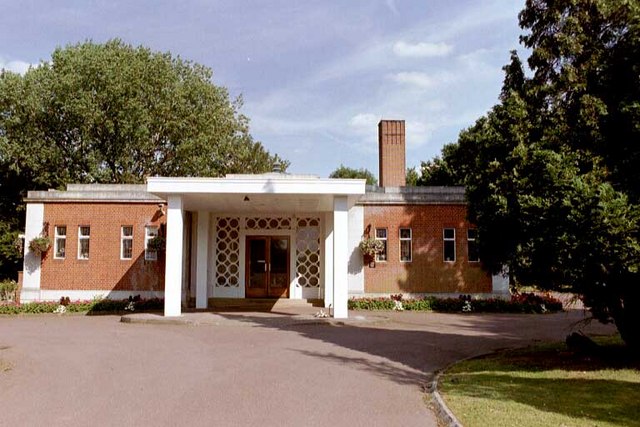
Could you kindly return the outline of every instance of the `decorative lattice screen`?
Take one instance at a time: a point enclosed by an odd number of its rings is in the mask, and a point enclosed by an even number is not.
[[[289,230],[296,226],[296,275],[300,286],[308,288],[320,286],[320,219],[316,217],[310,217],[294,219],[283,217],[251,217],[243,219],[236,217],[223,217],[217,218],[216,235],[216,287],[239,287],[240,266],[239,241],[241,223],[248,230]]]
[[[297,220],[296,243],[296,270],[299,285],[303,287],[320,287],[320,222],[319,218],[300,218]]]
[[[215,285],[218,287],[239,287],[240,260],[239,253],[239,236],[240,222],[239,218],[218,218],[216,230],[217,235],[216,244],[216,280]]]
[[[245,223],[246,229],[251,230],[257,230],[261,229],[263,230],[280,229],[291,229],[291,222],[290,218],[277,217],[273,218],[255,218],[246,218]]]

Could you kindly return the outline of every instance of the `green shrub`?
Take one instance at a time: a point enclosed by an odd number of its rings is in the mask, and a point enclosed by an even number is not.
[[[71,301],[66,297],[60,298],[62,302],[33,302],[22,304],[4,304],[0,305],[0,314],[27,314],[54,313],[60,305],[65,305],[67,313],[86,313],[90,314],[121,313],[129,311],[140,312],[163,310],[164,304],[164,300],[159,298],[147,299],[142,299],[138,296],[126,300],[96,299],[89,301]]]
[[[0,305],[0,314],[18,314],[21,312],[21,308],[19,305],[15,304],[2,304],[4,305]]]
[[[533,294],[514,295],[510,300],[496,298],[482,299],[472,299],[470,295],[462,295],[457,298],[440,298],[433,296],[415,299],[402,299],[402,306],[405,311],[430,311],[448,313],[475,312],[480,313],[521,313],[530,314],[562,311],[562,302],[552,297]],[[349,310],[393,310],[398,296],[394,295],[390,298],[370,298],[350,299],[348,303]]]
[[[16,292],[18,288],[18,284],[16,281],[7,279],[0,282],[0,301],[15,301],[16,297]]]
[[[19,306],[21,309],[21,313],[29,314],[48,313],[52,313],[56,310],[59,305],[59,302],[31,302],[29,303],[22,304]]]
[[[395,307],[395,303],[393,300],[386,298],[364,298],[360,299],[350,299],[348,302],[348,308],[355,310],[391,310]]]

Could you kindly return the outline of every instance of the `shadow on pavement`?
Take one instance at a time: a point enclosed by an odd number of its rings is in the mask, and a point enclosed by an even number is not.
[[[582,312],[574,312],[540,315],[459,315],[428,313],[388,313],[392,318],[390,322],[382,324],[338,324],[314,322],[306,323],[282,321],[287,317],[260,316],[249,313],[218,313],[223,317],[232,320],[250,323],[259,327],[294,332],[308,339],[319,340],[337,347],[334,352],[322,352],[294,349],[307,357],[331,360],[341,364],[349,364],[358,369],[375,373],[397,383],[419,385],[427,381],[434,372],[458,360],[487,353],[501,348],[525,346],[539,341],[561,341],[584,317]],[[613,333],[613,328],[598,324],[588,326],[585,330],[592,333]],[[366,353],[367,357],[357,353]]]

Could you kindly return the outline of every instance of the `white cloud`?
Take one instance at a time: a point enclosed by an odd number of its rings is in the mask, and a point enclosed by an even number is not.
[[[19,60],[9,61],[4,60],[4,58],[0,57],[0,69],[2,69],[23,75],[27,72],[29,68],[35,65],[24,61]]]
[[[504,0],[487,0],[490,14],[485,7],[467,9],[454,19],[425,21],[392,34],[375,34],[348,50],[317,64],[315,71],[278,86],[260,98],[247,103],[253,131],[276,152],[286,154],[301,148],[301,141],[308,141],[308,151],[291,154],[292,169],[326,175],[332,168],[341,163],[375,171],[377,163],[377,124],[380,119],[405,119],[408,165],[416,165],[438,153],[441,144],[454,141],[459,131],[469,125],[495,103],[501,79],[500,67],[508,60],[508,50],[517,39],[517,33],[510,39],[484,39],[489,29],[504,24],[505,19],[516,22],[517,11],[505,11]],[[456,44],[439,41],[454,40]]]
[[[363,131],[367,132],[376,126],[380,118],[374,114],[370,113],[360,113],[355,115],[350,119],[349,124],[353,129],[359,133]]]
[[[404,57],[430,58],[433,57],[442,57],[448,55],[453,50],[453,46],[443,42],[439,43],[435,43],[421,42],[413,44],[402,41],[398,41],[393,46],[393,51],[397,56]]]
[[[432,87],[436,84],[436,80],[427,74],[422,72],[399,72],[391,76],[392,80],[398,83],[410,85],[425,89]]]

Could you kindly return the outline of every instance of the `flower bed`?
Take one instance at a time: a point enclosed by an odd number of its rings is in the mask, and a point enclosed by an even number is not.
[[[416,299],[402,299],[402,295],[394,295],[389,298],[370,298],[350,299],[348,303],[349,309],[356,310],[398,310],[397,300],[401,302],[402,311],[429,311],[451,313],[471,312],[494,313],[542,313],[562,311],[562,302],[552,297],[539,295],[531,293],[525,293],[512,296],[509,300],[496,298],[482,299],[473,299],[468,295],[462,295],[457,298],[440,298],[432,296]]]
[[[44,302],[33,302],[21,304],[8,304],[0,305],[0,314],[27,314],[50,313],[86,313],[91,314],[118,313],[130,311],[141,312],[162,310],[164,306],[164,300],[159,298],[147,299],[147,300],[136,297],[123,300],[97,299],[89,301],[71,301],[67,298],[63,297],[59,302],[50,301]]]

